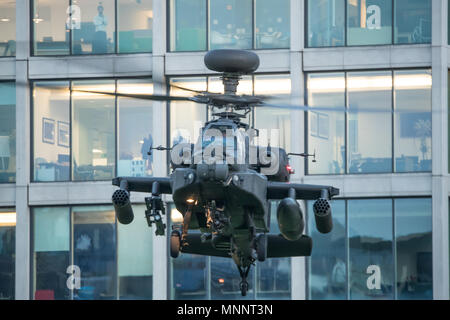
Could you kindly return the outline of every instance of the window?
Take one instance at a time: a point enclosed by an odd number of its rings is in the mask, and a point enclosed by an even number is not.
[[[397,298],[403,300],[419,299],[424,300],[432,299],[433,295],[432,274],[432,203],[431,199],[395,199],[396,235],[396,249],[397,261],[396,259],[397,273]]]
[[[80,26],[72,28],[72,54],[98,54],[115,53],[115,40],[114,36],[115,26],[115,0],[104,0],[100,2],[96,2],[89,0],[78,0],[77,6],[80,8]]]
[[[347,3],[347,45],[369,45],[388,44],[392,43],[392,0],[349,0]]]
[[[394,0],[395,10],[395,16],[394,43],[431,43],[431,5],[432,1],[414,0]]]
[[[174,51],[199,51],[206,50],[207,46],[206,33],[206,25],[207,21],[206,16],[207,4],[205,0],[171,0],[171,49]]]
[[[35,84],[34,89],[34,125],[33,123],[34,132],[33,136],[34,142],[34,181],[68,181],[70,177],[70,99],[69,82],[40,82]]]
[[[346,165],[345,142],[345,114],[342,110],[346,102],[345,91],[346,81],[344,73],[316,73],[307,75],[307,97],[309,106],[314,107],[336,107],[337,111],[323,112],[308,112],[308,139],[307,143],[309,151],[320,156],[320,161],[314,162],[308,160],[308,173],[313,174],[323,173],[332,174],[341,174],[345,172]],[[319,117],[321,120],[319,124]]]
[[[34,37],[33,44],[34,55],[70,55],[126,53],[152,52],[152,27],[153,15],[152,0],[129,1],[125,0],[113,0],[93,1],[89,0],[67,1],[57,1],[33,0],[33,15],[32,24]]]
[[[61,1],[56,1],[34,0],[32,22],[34,39],[33,43],[34,55],[65,55],[70,54],[70,30],[66,24],[66,20],[68,16],[65,11],[69,9],[69,0]],[[74,7],[74,20],[82,14]]]
[[[239,287],[240,279],[238,270],[231,258],[211,257],[186,254],[182,254],[176,259],[170,258],[171,264],[171,299],[226,299],[230,300],[279,299],[290,299],[291,295],[291,258],[284,258],[268,259],[263,262],[257,262],[256,267],[252,267],[247,279],[249,283],[249,290],[246,297],[242,297]],[[175,208],[173,204],[169,204],[169,209],[172,225],[178,225],[182,223],[183,216]],[[276,216],[276,208],[278,203],[274,201],[271,204],[271,215],[272,213],[270,233],[279,234]],[[190,233],[199,232],[196,230],[189,230]]]
[[[431,43],[431,0],[323,0],[317,1],[308,0],[307,5],[308,36],[306,40],[308,47],[325,47],[365,45],[401,44]]]
[[[404,172],[431,172],[431,70],[399,70],[397,71],[383,71],[336,73],[311,73],[307,75],[307,91],[308,103],[312,108],[317,107],[331,108],[331,111],[321,112],[309,112],[307,139],[309,153],[315,153],[322,160],[315,162],[308,160],[307,174],[322,174]]]
[[[232,49],[259,49],[290,48],[290,5],[289,0],[274,1],[262,0],[196,0],[192,1],[182,0],[171,0],[170,5],[171,20],[170,51],[201,51],[211,49],[227,48]]]
[[[318,234],[315,230],[312,212],[312,201],[308,202],[308,224],[314,244],[312,254],[309,260],[309,299],[432,299],[432,217],[431,198],[400,198],[398,199],[371,199],[337,200],[332,201],[334,227],[330,234]]]
[[[151,81],[147,79],[122,80],[111,80],[49,81],[37,81],[33,85],[34,142],[33,146],[34,160],[34,170],[33,181],[78,181],[111,180],[115,175],[132,176],[149,176],[153,174],[152,157],[147,155],[152,142],[153,112],[152,103],[148,101],[97,94],[82,92],[76,90],[92,90],[127,93],[152,92],[153,88]]]
[[[15,84],[12,82],[0,82],[0,107],[0,183],[14,183],[16,180],[16,110],[15,106],[16,102],[16,97]]]
[[[255,30],[255,49],[261,49],[286,48],[290,48],[290,4],[289,0],[271,1],[273,0],[256,0],[255,5],[256,9],[255,18],[256,29]]]
[[[385,199],[374,199],[372,200],[348,200],[348,207],[349,268],[349,298],[354,300],[369,299],[394,299],[394,282],[393,235],[392,208],[392,201]]]
[[[377,71],[375,72],[353,72],[347,74],[348,104],[349,111],[348,116],[348,168],[349,173],[371,173],[392,172],[392,116],[391,112],[392,108],[392,76],[390,71]],[[373,112],[368,112],[358,111],[363,109],[373,110]]]
[[[76,207],[45,207],[33,209],[34,250],[33,269],[33,298],[37,300],[70,299],[78,300],[143,299],[152,299],[152,276],[153,272],[152,259],[152,230],[147,227],[145,221],[137,219],[125,227],[116,223],[115,213],[111,206],[78,206]],[[80,280],[79,287],[75,281],[73,287],[67,285],[70,281],[70,272],[79,272]],[[133,208],[138,217],[144,215],[145,205],[134,205]],[[135,245],[141,242],[145,245]]]
[[[35,267],[34,276],[34,300],[46,299],[66,300],[72,298],[71,290],[66,284],[68,276],[66,270],[70,265],[70,254],[71,250],[70,237],[71,230],[70,221],[70,208],[64,207],[50,207],[46,208],[35,208],[33,217],[34,233],[33,246],[34,244],[34,263]]]
[[[16,10],[15,1],[4,0],[0,0],[0,57],[9,56],[15,56],[16,52]]]
[[[331,232],[327,234],[321,234],[317,231],[313,215],[308,220],[308,233],[311,237],[313,242],[313,249],[310,257],[308,266],[309,270],[309,298],[316,300],[343,300],[347,299],[347,245],[346,222],[346,203],[342,200],[333,200],[331,204],[333,212],[333,228]],[[312,213],[313,202],[308,200],[308,212]]]
[[[308,23],[308,35],[307,39],[308,47],[324,47],[345,46],[345,0],[309,0],[308,5],[307,21]]]
[[[118,12],[118,53],[125,53],[152,52],[152,45],[153,11],[153,0],[141,0],[137,1],[121,0],[117,0]]]
[[[228,48],[239,49],[245,49],[252,48],[252,0],[215,0],[210,2],[210,49],[217,49]]]
[[[16,213],[12,210],[0,208],[0,300],[15,300],[15,240],[16,234],[15,230],[16,224]]]
[[[72,164],[73,176],[73,180],[78,181],[101,180],[108,180],[113,178],[115,165],[115,98],[111,96],[94,94],[74,91],[72,94],[72,141],[73,145],[72,149],[73,155]],[[73,90],[100,90],[114,93],[115,89],[114,81],[108,80],[99,82],[97,81],[78,81],[73,83]]]
[[[431,113],[431,90],[432,78],[430,70],[417,71],[411,70],[406,71],[394,71],[394,107],[397,112],[394,113],[395,142],[394,149],[396,172],[431,171],[431,136],[432,132]]]

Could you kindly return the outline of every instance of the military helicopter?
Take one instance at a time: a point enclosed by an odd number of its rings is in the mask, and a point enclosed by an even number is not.
[[[176,208],[183,216],[182,226],[174,226],[170,234],[170,256],[176,259],[180,254],[192,254],[232,258],[237,267],[241,278],[240,286],[241,294],[245,296],[249,288],[247,277],[254,261],[264,261],[268,258],[310,256],[312,248],[312,239],[303,233],[305,223],[303,213],[297,200],[315,200],[313,207],[317,230],[323,234],[332,231],[331,198],[339,194],[339,190],[331,186],[297,184],[289,182],[293,170],[289,164],[289,156],[313,157],[315,161],[315,154],[294,154],[277,147],[255,145],[253,141],[259,132],[242,121],[252,109],[271,105],[264,102],[266,97],[260,96],[238,95],[237,90],[241,77],[255,72],[259,65],[259,57],[251,51],[222,49],[209,51],[204,58],[205,65],[211,70],[222,74],[221,78],[224,86],[224,93],[213,93],[181,88],[196,93],[188,97],[114,93],[118,96],[161,101],[191,101],[209,106],[213,111],[214,119],[206,122],[196,143],[184,143],[171,147],[150,147],[149,154],[156,150],[161,151],[170,150],[172,171],[169,177],[117,177],[111,182],[118,188],[111,197],[119,223],[130,224],[134,218],[129,192],[143,192],[152,194],[145,199],[147,209],[145,215],[148,225],[156,227],[156,235],[164,236],[166,227],[162,218],[165,212],[162,194],[171,194]],[[280,200],[277,209],[277,219],[281,234],[270,234],[270,200]],[[189,233],[190,230],[200,230],[200,233]],[[92,93],[111,94],[104,92],[88,91]]]

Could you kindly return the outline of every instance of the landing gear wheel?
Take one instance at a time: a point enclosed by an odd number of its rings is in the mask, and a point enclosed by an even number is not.
[[[267,256],[267,236],[264,234],[260,234],[256,239],[256,249],[257,257],[258,261],[262,262],[266,260]]]
[[[246,296],[248,289],[249,286],[247,281],[242,281],[240,284],[241,295],[244,296]]]
[[[173,230],[171,234],[170,243],[170,254],[172,258],[177,258],[179,255],[181,244],[181,239],[180,232],[176,230]]]

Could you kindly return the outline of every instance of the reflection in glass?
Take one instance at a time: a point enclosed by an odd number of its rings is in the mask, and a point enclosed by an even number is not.
[[[170,47],[172,51],[199,51],[207,49],[206,32],[206,24],[207,20],[206,15],[206,0],[171,0],[171,43]]]
[[[16,231],[15,233],[16,225],[16,213],[11,210],[0,209],[0,300],[15,300],[15,243]]]
[[[0,82],[0,162],[0,183],[14,183],[16,180],[16,102],[16,97],[15,82]]]
[[[78,0],[77,4],[81,11],[81,19],[80,28],[74,28],[72,31],[72,54],[76,55],[83,54],[103,54],[115,52],[115,42],[114,38],[115,24],[115,0],[109,0],[95,1],[89,0]]]
[[[345,73],[310,73],[307,78],[308,105],[312,107],[335,107],[341,111],[329,112],[308,112],[308,153],[316,153],[320,160],[312,163],[312,159],[308,159],[308,174],[341,174],[345,173],[345,114],[343,109],[345,105]]]
[[[308,211],[309,215],[308,222],[308,230],[313,242],[313,248],[311,256],[309,259],[309,295],[310,299],[326,300],[345,300],[347,297],[347,248],[346,217],[345,200],[335,200],[331,203],[333,211],[333,230],[327,234],[320,234],[317,230],[313,213],[313,201],[308,201]]]
[[[399,0],[394,1],[395,11],[395,21],[394,38],[395,43],[431,43],[431,10],[432,0]]]
[[[432,254],[432,203],[431,199],[395,199],[396,233],[397,275],[397,298],[403,300],[422,299],[433,299]]]
[[[277,147],[278,146],[284,148],[288,153],[291,149],[291,123],[292,111],[288,109],[272,108],[255,108],[255,127],[261,130],[261,143],[266,144],[268,141],[264,143],[264,135],[270,140],[271,146]],[[254,77],[254,87],[255,95],[275,95],[281,100],[285,99],[288,100],[291,93],[291,81],[289,73],[282,75],[259,75]],[[278,141],[273,139],[278,137]],[[265,134],[263,130],[267,130]]]
[[[16,8],[15,1],[5,0],[0,0],[0,57],[7,56],[15,56],[16,52]]]
[[[66,271],[70,264],[70,209],[67,207],[48,207],[44,208],[33,208],[34,226],[34,240],[33,244],[34,248],[34,285],[33,298],[37,300],[66,300],[71,299],[71,292],[67,286],[68,275]]]
[[[207,286],[207,282],[209,270],[209,258],[205,256],[186,254],[181,254],[176,259],[170,258],[171,266],[171,299],[182,300],[207,299],[209,295]],[[170,215],[170,225],[177,228],[181,228],[183,221],[183,216],[175,207],[173,203],[169,203],[167,206],[167,210]],[[194,230],[190,230],[189,233],[196,233],[199,231]]]
[[[72,149],[73,158],[72,160],[73,180],[78,181],[101,180],[108,180],[113,178],[115,165],[115,98],[110,96],[73,91],[72,94]],[[110,92],[115,92],[115,86],[114,81],[108,81],[81,81],[73,82],[72,88],[76,90],[94,90]]]
[[[348,223],[349,245],[349,287],[350,299],[356,300],[365,299],[394,299],[394,263],[392,243],[393,239],[392,206],[392,199],[371,199],[369,200],[348,200]]]
[[[70,177],[70,101],[69,82],[37,82],[34,85],[33,98],[34,135],[33,133],[34,165],[34,181],[68,181]]]
[[[248,49],[252,48],[253,39],[252,32],[252,0],[215,0],[210,2],[210,49],[217,49],[224,48],[233,49]]]
[[[238,269],[235,263],[231,258],[212,257],[210,258],[211,278],[211,299],[216,300],[249,300],[254,299],[255,289],[255,268],[252,267],[248,275],[247,281],[249,285],[247,296],[243,297],[240,290],[240,277]]]
[[[289,48],[290,44],[290,0],[280,0],[276,1],[270,0],[255,0],[255,27],[256,25],[255,34],[255,39],[256,43],[255,46],[257,49],[274,48]]]
[[[153,233],[146,223],[140,219],[135,219],[132,223],[127,225],[117,224],[118,232],[118,266],[119,288],[119,297],[121,300],[130,299],[136,300],[141,299],[152,299],[153,266],[152,262],[153,250]],[[146,207],[143,205],[134,205],[133,208],[135,215],[140,218],[145,216]]]
[[[118,9],[117,13],[118,19],[118,49],[119,53],[127,53],[150,52],[152,51],[152,39],[153,17],[153,0],[141,0],[137,1],[121,0],[117,0],[117,5]]]
[[[57,1],[34,0],[33,10],[34,8],[32,23],[34,33],[33,43],[34,55],[66,55],[70,53],[70,31],[71,25],[66,24],[69,17],[67,13],[69,5],[69,0]],[[79,12],[78,8],[74,7],[74,12],[73,19],[75,20]]]
[[[392,0],[353,0],[351,1],[347,1],[347,45],[367,45],[392,44]]]
[[[395,172],[431,171],[431,137],[432,133],[431,112],[431,89],[432,81],[431,70],[415,71],[394,71],[394,108],[399,112],[394,113],[395,125],[395,147],[394,151],[395,159]]]
[[[174,146],[180,143],[188,143],[195,144],[199,136],[201,128],[206,118],[206,109],[205,105],[191,102],[177,101],[172,101],[170,104],[170,126],[171,136],[170,145]],[[203,91],[206,91],[207,87],[207,79],[204,77],[200,77],[196,78],[175,78],[171,79],[171,83],[184,88]],[[171,87],[171,95],[186,96],[193,95],[194,93],[176,88],[177,87]]]
[[[385,71],[378,71],[376,72],[353,72],[347,74],[348,102],[349,107],[348,122],[348,169],[349,173],[371,173],[392,172],[392,77],[391,72]],[[360,107],[361,111],[357,110]]]
[[[263,262],[257,262],[256,267],[257,274],[256,275],[256,299],[262,299],[278,300],[283,299],[291,299],[291,258],[270,258]],[[271,219],[270,220],[270,234],[274,234],[276,235],[280,234],[276,214],[279,201],[271,201],[270,206]]]
[[[119,126],[117,134],[118,138],[118,176],[132,176],[137,177],[153,175],[152,158],[154,157],[147,154],[153,144],[153,110],[151,101],[119,97],[117,100],[118,108],[118,122]],[[119,80],[117,83],[117,89],[119,93],[134,94],[144,93],[153,94],[153,85],[147,80]]]
[[[318,47],[345,46],[345,0],[309,0],[307,4],[308,6],[308,47]]]
[[[115,215],[113,208],[108,206],[102,207],[97,206],[95,207],[76,207],[72,208],[73,216],[73,263],[81,269],[81,288],[74,291],[74,300],[106,300],[115,299],[116,295],[116,258],[116,238]]]

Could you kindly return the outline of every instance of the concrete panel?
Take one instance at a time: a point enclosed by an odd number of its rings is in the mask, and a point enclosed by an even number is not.
[[[418,45],[392,46],[387,46],[352,47],[340,48],[323,48],[305,49],[304,54],[304,71],[337,70],[366,69],[413,67],[422,67],[431,66],[431,45]]]
[[[0,207],[14,207],[15,205],[15,200],[16,196],[15,192],[16,192],[14,184],[1,184],[0,187]]]
[[[137,54],[135,55],[116,55],[94,56],[79,56],[57,57],[34,57],[30,58],[29,67],[29,75],[30,79],[61,78],[103,77],[113,77],[126,75],[129,76],[142,76],[151,75],[152,67],[152,54]]]
[[[15,58],[1,58],[0,61],[0,80],[13,80],[15,79],[16,67]]]
[[[432,185],[431,174],[421,173],[416,174],[374,174],[335,176],[305,176],[302,183],[324,185],[330,185],[340,189],[340,193],[339,197],[345,198],[358,197],[385,197],[408,196],[431,196]]]
[[[214,73],[205,67],[203,59],[206,52],[201,53],[197,52],[190,53],[166,53],[166,75],[182,75],[209,74]],[[256,72],[288,72],[290,65],[290,55],[289,50],[275,50],[271,51],[263,50],[256,50],[255,53],[260,57],[260,66]]]
[[[90,204],[110,204],[112,194],[118,188],[111,184],[111,182],[101,181],[103,182],[76,182],[66,183],[62,182],[50,183],[31,183],[29,189],[29,206],[51,205]],[[133,192],[131,195],[131,199],[133,203],[144,203],[144,197],[149,195],[142,193],[137,193]]]

